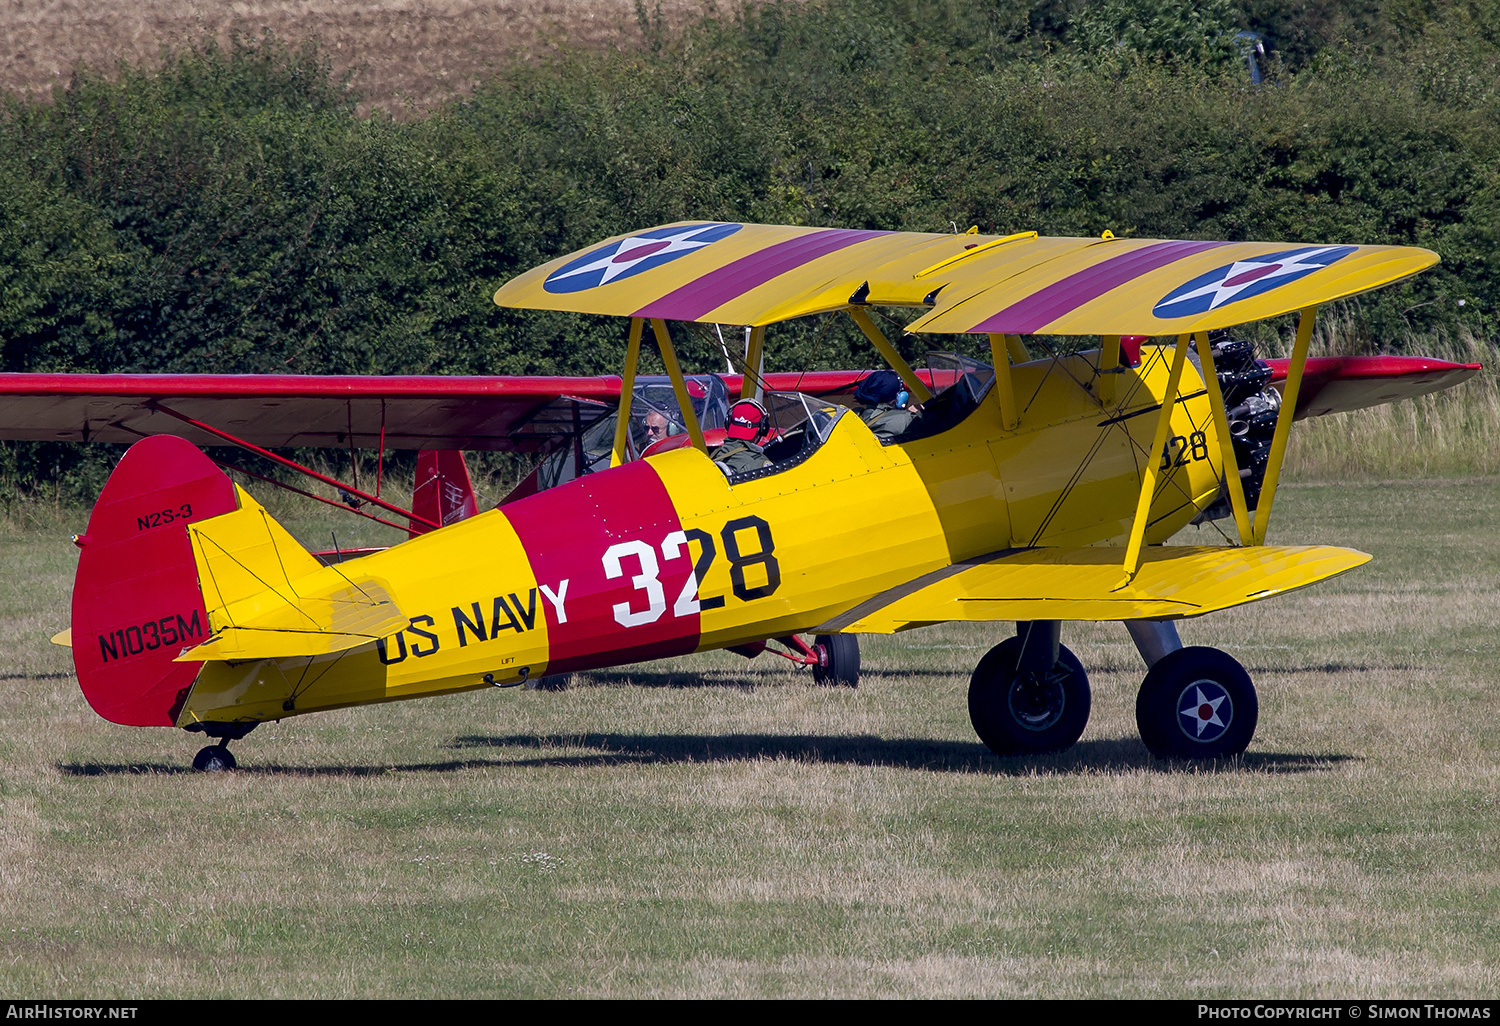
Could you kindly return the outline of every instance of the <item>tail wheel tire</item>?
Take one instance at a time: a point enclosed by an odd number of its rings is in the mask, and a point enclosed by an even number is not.
[[[1022,646],[1021,638],[1010,638],[991,649],[975,668],[969,690],[969,711],[974,729],[985,745],[998,755],[1038,754],[1068,749],[1083,735],[1091,709],[1091,695],[1086,674],[1079,660],[1066,647],[1060,646],[1056,664],[1044,674],[1018,670]]]
[[[1208,647],[1189,647],[1172,652],[1156,663],[1145,677],[1138,696],[1136,714],[1140,734],[1149,751],[1156,757],[1201,760],[1231,757],[1243,753],[1253,737],[1258,719],[1258,701],[1254,687],[1244,667],[1225,652]]]
[[[857,687],[860,674],[860,656],[857,636],[850,634],[816,635],[812,647],[819,660],[813,667],[814,680],[817,684]]]
[[[238,766],[234,757],[225,745],[213,745],[204,748],[196,755],[193,761],[193,767],[196,771],[205,772],[216,772],[233,770]]]

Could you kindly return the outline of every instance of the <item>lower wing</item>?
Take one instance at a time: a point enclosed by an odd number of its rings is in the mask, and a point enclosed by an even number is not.
[[[1354,550],[1324,546],[1191,547],[1150,547],[1143,552],[1139,571],[1130,583],[1120,586],[1125,550],[1099,547],[1012,549],[938,570],[878,595],[815,628],[815,632],[886,633],[948,621],[977,621],[1173,619],[1197,616],[1301,588],[1368,562],[1370,555]]]

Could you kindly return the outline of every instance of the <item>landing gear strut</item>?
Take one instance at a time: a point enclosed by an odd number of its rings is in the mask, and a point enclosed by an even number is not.
[[[1087,723],[1092,702],[1086,672],[1072,652],[1058,642],[1060,624],[1054,620],[1018,623],[1018,636],[998,644],[982,659],[972,675],[969,693],[969,710],[976,733],[991,750],[1000,755],[1034,754],[1067,749],[1079,739]]]
[[[753,659],[766,652],[785,658],[800,667],[812,669],[815,684],[857,687],[860,673],[860,655],[857,635],[848,634],[825,634],[815,635],[811,645],[796,634],[777,636],[773,640],[781,647],[772,647],[767,640],[759,640],[728,647],[728,651]]]

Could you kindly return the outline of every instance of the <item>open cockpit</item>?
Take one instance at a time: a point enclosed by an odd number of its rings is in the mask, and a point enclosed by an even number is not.
[[[760,445],[768,465],[756,469],[727,473],[731,484],[768,477],[803,463],[826,442],[839,419],[849,413],[867,420],[873,408],[855,399],[856,387],[870,371],[841,380],[835,390],[819,393],[763,390],[758,398],[768,414],[769,426]],[[883,446],[934,436],[957,425],[979,407],[995,381],[992,366],[955,352],[928,352],[926,370],[918,375],[931,391],[930,398],[920,404],[911,399],[912,416],[900,432],[875,430]],[[667,376],[641,376],[635,380],[624,433],[624,459],[626,463],[693,445],[673,383]],[[517,498],[610,468],[619,419],[618,410],[610,410],[578,424],[575,431],[561,440],[512,497]],[[723,445],[733,399],[726,380],[718,374],[684,375],[684,387],[710,457]]]

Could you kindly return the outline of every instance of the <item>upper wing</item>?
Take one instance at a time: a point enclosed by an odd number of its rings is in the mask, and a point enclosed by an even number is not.
[[[1422,248],[1382,246],[1304,246],[1272,242],[1234,243],[1114,238],[1022,269],[956,302],[942,304],[906,329],[923,332],[980,332],[1164,336],[1233,326],[1341,299],[1399,280],[1439,262],[1436,254]]]
[[[1296,419],[1360,409],[1453,387],[1481,370],[1481,364],[1460,364],[1423,357],[1372,356],[1368,357],[1328,357],[1308,359],[1298,397]],[[1286,377],[1289,360],[1268,360],[1273,373],[1272,383],[1279,388]]]
[[[1367,562],[1371,556],[1353,550],[1330,547],[1151,547],[1143,550],[1139,573],[1122,588],[1123,550],[1112,548],[1040,548],[1009,551],[935,571],[873,598],[814,629],[818,632],[888,633],[937,622],[1060,619],[1088,621],[1193,617],[1303,587]]]
[[[495,302],[502,306],[733,324],[762,324],[846,306],[852,293],[869,277],[872,269],[893,262],[907,264],[906,278],[925,266],[945,260],[985,237],[707,222],[682,222],[615,237],[525,272],[496,291]]]
[[[937,333],[1172,334],[1231,326],[1354,295],[1415,273],[1437,262],[1437,254],[1408,246],[1311,246],[1270,242],[1235,243],[1167,240],[1046,238],[1030,232],[1005,237],[871,231],[707,222],[683,222],[612,238],[524,273],[498,290],[494,300],[502,306],[678,320],[761,325],[860,303],[933,307],[906,330]]]

